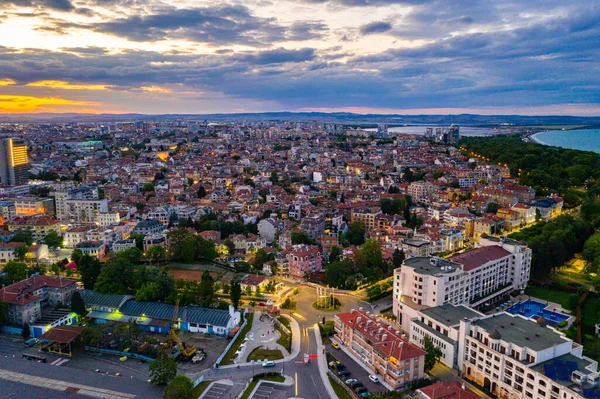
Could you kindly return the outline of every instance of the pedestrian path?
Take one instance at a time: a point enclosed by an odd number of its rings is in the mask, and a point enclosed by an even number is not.
[[[319,355],[317,359],[319,373],[322,380],[323,384],[329,395],[331,399],[337,399],[337,396],[332,386],[327,374],[328,368],[327,363],[327,359],[325,354],[325,350],[320,333],[320,329],[318,328],[318,324],[315,324],[314,329],[315,336],[317,347],[317,352]]]
[[[16,372],[0,369],[0,379],[11,381],[27,385],[39,387],[73,394],[77,394],[95,398],[106,399],[132,399],[136,397],[136,395],[129,394],[95,387],[42,377]]]

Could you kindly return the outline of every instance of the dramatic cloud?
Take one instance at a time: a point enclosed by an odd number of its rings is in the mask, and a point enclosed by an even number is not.
[[[392,29],[392,25],[390,23],[384,22],[374,22],[366,24],[360,27],[360,33],[364,35],[372,34],[377,33],[382,33],[390,31]]]
[[[493,106],[516,110],[567,105],[573,109],[600,109],[600,8],[583,0],[564,3],[557,0],[496,1],[490,0],[320,0],[271,2],[259,0],[236,2],[133,0],[91,0],[65,1],[11,0],[0,25],[0,113],[13,109],[28,110],[114,110],[163,113],[249,110],[342,109],[479,109]]]

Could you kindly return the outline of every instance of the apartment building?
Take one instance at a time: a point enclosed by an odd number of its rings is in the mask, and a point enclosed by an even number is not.
[[[289,272],[292,277],[303,278],[309,273],[317,272],[321,271],[322,261],[322,257],[321,252],[318,246],[296,245],[286,254],[286,259],[288,260]]]
[[[492,303],[513,290],[525,288],[530,275],[531,251],[525,245],[510,240],[492,239],[484,236],[482,245],[487,245],[458,254],[446,259],[434,257],[415,257],[406,259],[400,268],[394,271],[393,313],[405,331],[410,331],[411,320],[417,316],[417,312],[426,308],[440,306],[447,303],[475,307],[488,303]]]
[[[74,248],[80,243],[86,241],[87,237],[87,232],[92,228],[85,226],[80,226],[76,227],[69,228],[64,234],[63,239],[63,245],[67,248]]]
[[[351,223],[358,222],[362,224],[364,228],[368,231],[374,229],[376,222],[376,218],[379,212],[375,212],[367,208],[353,208],[351,215]]]
[[[413,182],[408,185],[407,189],[407,193],[415,203],[427,200],[430,194],[432,194],[436,189],[434,185],[428,182],[424,182],[420,181],[421,182]]]
[[[20,230],[27,230],[31,231],[33,240],[41,240],[51,231],[60,232],[60,224],[57,220],[46,217],[17,217],[6,223],[7,227],[10,232],[16,232]]]
[[[165,230],[165,225],[159,221],[155,219],[147,219],[138,223],[134,229],[133,228],[132,234],[141,234],[145,235],[154,234],[159,234]]]
[[[47,303],[52,306],[60,304],[65,306],[70,304],[72,293],[77,289],[76,285],[76,281],[64,279],[62,277],[40,276],[34,276],[0,289],[0,300],[9,304],[9,310],[8,315],[9,321],[20,324],[28,323],[32,323],[41,317],[41,308]]]
[[[325,218],[322,216],[314,216],[310,217],[303,218],[301,222],[300,227],[311,239],[316,240],[324,235],[325,227]]]
[[[96,187],[90,186],[80,186],[54,191],[56,214],[57,219],[61,221],[69,221],[69,210],[67,206],[67,201],[72,200],[98,200],[98,191]]]
[[[365,312],[353,309],[349,312],[334,315],[336,339],[358,358],[375,374],[379,374],[381,378],[395,389],[400,388],[412,381],[423,378],[424,374],[425,351],[409,341],[402,332],[391,327]]]
[[[55,217],[55,206],[54,199],[49,198],[24,197],[15,199],[14,203],[16,216],[27,216],[38,215],[43,214],[50,217]]]
[[[71,199],[65,201],[65,206],[66,214],[63,220],[73,223],[81,223],[94,224],[98,223],[98,216],[99,214],[108,212],[108,201],[105,199],[101,200],[89,199]]]
[[[583,356],[583,347],[548,325],[543,317],[535,321],[506,313],[501,313],[481,318],[460,320],[459,334],[458,369],[464,377],[483,387],[501,399],[579,399],[600,397],[599,383],[600,379],[596,361]]]

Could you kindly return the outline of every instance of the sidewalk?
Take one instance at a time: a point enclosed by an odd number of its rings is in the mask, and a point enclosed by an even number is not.
[[[296,358],[300,352],[301,342],[301,333],[300,328],[297,322],[292,318],[285,315],[280,316],[287,318],[290,322],[290,326],[292,330],[292,349],[290,354],[282,359],[273,361],[277,364],[285,362],[290,361]],[[250,362],[245,362],[243,363],[238,363],[230,365],[220,366],[219,369],[225,369],[236,368],[239,366],[249,366],[253,364]]]
[[[327,358],[325,354],[325,347],[323,344],[322,339],[320,334],[320,330],[317,322],[314,326],[314,331],[318,355],[317,359],[319,372],[324,386],[328,393],[331,399],[337,399],[337,396],[332,386],[327,374],[328,368],[327,362]]]

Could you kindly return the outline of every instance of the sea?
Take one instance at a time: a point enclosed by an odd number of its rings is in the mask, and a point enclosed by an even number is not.
[[[572,149],[596,152],[596,153],[600,153],[600,129],[578,129],[576,130],[558,130],[541,132],[530,136],[532,140],[542,144]]]

